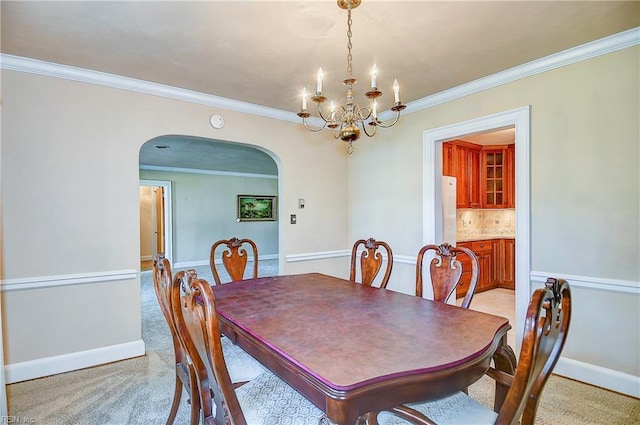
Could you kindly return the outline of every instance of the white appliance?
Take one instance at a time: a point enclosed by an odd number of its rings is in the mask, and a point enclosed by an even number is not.
[[[443,241],[455,246],[456,242],[456,177],[442,176],[442,221],[443,227],[442,231]]]

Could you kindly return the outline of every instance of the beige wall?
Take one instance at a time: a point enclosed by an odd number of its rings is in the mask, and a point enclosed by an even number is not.
[[[531,216],[531,272],[579,276],[593,283],[594,288],[574,287],[575,308],[569,338],[563,354],[566,358],[640,377],[640,304],[638,293],[640,247],[639,106],[639,47],[633,47],[553,70],[408,115],[391,130],[380,132],[376,139],[359,142],[354,155],[349,158],[349,185],[350,239],[370,235],[388,240],[394,248],[394,255],[415,256],[422,243],[422,221],[423,131],[531,105]],[[412,289],[405,281],[411,276],[412,264],[397,264],[388,287],[405,292]],[[622,294],[599,288],[599,279],[635,284],[635,289]]]
[[[29,279],[138,269],[140,248],[139,235],[139,179],[138,156],[141,145],[151,138],[168,134],[180,134],[214,138],[260,146],[272,154],[279,167],[279,193],[281,197],[280,255],[345,249],[347,245],[347,215],[346,154],[341,146],[304,130],[298,125],[149,95],[18,72],[2,70],[3,101],[2,158],[3,280]],[[11,364],[139,340],[141,336],[139,278],[121,281],[6,292],[4,299],[4,322],[5,362]],[[297,198],[306,198],[307,205],[296,226],[288,223],[289,213],[298,213]],[[214,112],[225,116],[225,127],[214,131],[207,120]],[[315,270],[323,267],[312,262],[296,263],[296,270]]]
[[[372,236],[390,242],[397,256],[406,258],[395,265],[389,289],[411,292],[414,274],[410,260],[422,244],[422,143],[423,131],[531,104],[531,263],[533,272],[578,276],[594,285],[574,286],[574,315],[564,357],[595,367],[640,377],[640,310],[637,292],[616,293],[602,289],[598,280],[639,282],[639,193],[639,47],[633,47],[520,80],[405,116],[396,127],[357,142],[355,153],[347,159],[343,146],[324,136],[305,132],[299,125],[116,89],[3,70],[2,185],[4,280],[136,269],[139,255],[138,186],[138,151],[143,142],[164,134],[185,134],[257,145],[272,153],[279,167],[280,223],[280,258],[296,254],[346,250],[354,239]],[[13,363],[122,343],[140,339],[139,278],[98,284],[5,292],[3,310],[6,363]],[[344,257],[321,260],[284,263],[283,273],[317,271],[344,275],[348,262]],[[225,127],[215,132],[208,124],[208,117],[215,112],[225,116]],[[296,212],[299,224],[288,225],[288,215]],[[306,199],[305,210],[297,210],[297,198]]]
[[[251,239],[257,244],[259,255],[278,255],[278,222],[273,221],[255,222],[237,222],[237,207],[236,203],[238,194],[278,196],[278,179],[241,176],[235,176],[150,170],[140,170],[140,179],[172,181],[173,237],[173,264],[186,262],[209,261],[210,246],[217,240],[235,237]]]

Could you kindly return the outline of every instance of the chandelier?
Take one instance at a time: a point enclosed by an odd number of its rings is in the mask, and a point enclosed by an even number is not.
[[[392,122],[383,123],[378,117],[378,98],[383,94],[377,87],[377,69],[374,64],[371,71],[371,86],[365,95],[371,102],[370,107],[360,107],[354,100],[354,85],[358,82],[352,76],[352,32],[351,28],[352,24],[351,11],[360,5],[361,0],[337,0],[337,5],[342,9],[347,9],[347,78],[342,82],[346,87],[346,103],[338,105],[331,101],[329,112],[323,111],[320,105],[328,99],[322,94],[323,78],[322,68],[318,68],[315,94],[310,99],[317,104],[318,113],[323,122],[322,126],[315,128],[310,127],[306,121],[311,115],[307,109],[307,95],[306,88],[303,88],[301,110],[297,115],[302,118],[302,123],[307,130],[317,132],[325,128],[333,130],[334,137],[348,143],[348,153],[353,153],[353,143],[360,138],[361,130],[369,137],[373,137],[378,127],[389,128],[398,122],[401,111],[407,107],[400,102],[399,91],[399,85],[397,79],[393,82],[394,103],[391,109],[396,115]]]

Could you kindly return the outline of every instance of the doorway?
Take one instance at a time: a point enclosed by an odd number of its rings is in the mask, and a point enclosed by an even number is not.
[[[528,304],[531,289],[530,280],[530,188],[530,159],[529,155],[530,137],[530,106],[516,109],[447,126],[425,131],[423,135],[424,156],[423,161],[423,240],[424,244],[441,241],[443,233],[442,200],[441,191],[436,189],[442,186],[442,142],[466,135],[484,133],[513,126],[515,130],[515,223],[516,245],[515,261],[516,265],[515,280],[515,319],[511,326],[515,331],[515,351],[519,353],[523,331],[522,327]]]
[[[151,270],[153,255],[157,253],[164,253],[165,257],[172,261],[172,241],[171,198],[171,182],[167,181],[145,180],[140,180],[139,188],[140,190],[140,271]]]

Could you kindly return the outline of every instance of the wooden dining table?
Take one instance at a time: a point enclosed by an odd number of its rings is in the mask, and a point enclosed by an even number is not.
[[[510,327],[508,319],[375,287],[364,286],[344,279],[317,273],[310,273],[243,280],[213,287],[221,329],[224,334],[319,407],[337,425],[353,425],[362,414],[382,408],[439,397],[465,388],[482,377],[489,367],[491,359],[506,343],[506,335]]]

